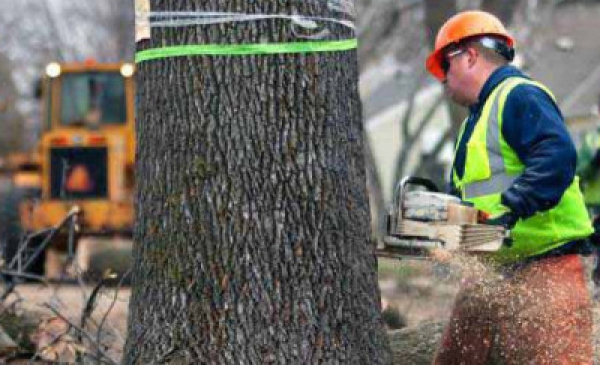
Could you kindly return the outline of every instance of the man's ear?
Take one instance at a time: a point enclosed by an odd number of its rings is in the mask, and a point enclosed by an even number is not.
[[[478,57],[480,56],[478,50],[474,47],[468,47],[466,51],[467,51],[468,59],[468,64],[469,68],[472,68],[475,64],[477,60]]]

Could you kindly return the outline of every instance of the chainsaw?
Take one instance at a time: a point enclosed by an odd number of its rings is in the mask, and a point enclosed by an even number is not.
[[[484,224],[488,217],[486,213],[475,208],[472,203],[466,202],[452,195],[441,193],[435,184],[430,180],[418,177],[409,176],[402,179],[397,185],[394,191],[394,196],[387,217],[387,227],[383,250],[378,248],[377,255],[394,258],[427,259],[433,249],[442,249],[450,251],[459,251],[471,254],[484,254],[497,251],[507,239],[509,232],[503,227]],[[409,186],[422,188],[409,190]]]

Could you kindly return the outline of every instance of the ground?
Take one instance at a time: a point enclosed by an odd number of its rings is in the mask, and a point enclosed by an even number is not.
[[[46,359],[66,361],[75,361],[77,351],[80,350],[78,335],[82,335],[84,343],[94,357],[99,351],[116,362],[120,360],[126,336],[128,303],[131,290],[127,287],[120,288],[112,287],[103,288],[94,300],[90,316],[84,316],[84,311],[94,290],[92,286],[75,283],[42,285],[38,284],[23,284],[18,286],[14,294],[6,302],[14,304],[13,308],[17,308],[17,314],[26,316],[33,319],[38,325],[36,330],[30,332],[29,340],[38,348],[31,351]],[[24,357],[32,358],[33,354],[24,354]],[[92,343],[100,344],[100,346],[90,345]],[[82,317],[86,318],[82,326]],[[83,329],[83,332],[74,328]]]
[[[419,331],[418,326],[431,323],[437,323],[449,317],[457,290],[461,270],[474,270],[471,266],[462,262],[453,270],[441,265],[437,265],[429,261],[396,261],[385,259],[379,259],[379,269],[380,285],[383,306],[391,308],[404,317],[408,327],[399,338],[412,340]],[[587,269],[586,275],[590,278],[588,285],[593,296],[594,318],[595,364],[600,365],[600,288],[596,288],[591,280],[591,270],[594,263],[594,257],[583,258]],[[411,364],[429,364],[431,360],[428,357],[427,361],[409,362]],[[423,332],[427,332],[432,329],[423,327]],[[407,365],[406,361],[402,361],[402,365]],[[405,353],[402,358],[407,358]]]
[[[389,308],[396,311],[404,317],[408,326],[413,326],[423,322],[440,320],[449,316],[458,286],[458,277],[442,266],[435,265],[428,261],[407,261],[401,262],[389,259],[379,259],[379,274],[383,308]]]
[[[451,309],[459,278],[458,272],[427,261],[406,261],[400,262],[381,258],[379,262],[379,273],[383,307],[402,316],[406,325],[413,327],[423,323],[442,321],[448,317]],[[39,318],[46,319],[38,329],[34,338],[39,353],[45,350],[45,356],[51,357],[60,355],[62,360],[73,360],[76,355],[76,335],[61,336],[69,327],[69,321],[73,328],[81,328],[81,319],[83,311],[93,290],[93,286],[77,283],[44,285],[25,284],[19,286],[8,302],[17,303],[21,311],[38,313]],[[128,303],[131,288],[108,287],[103,289],[97,297],[91,317],[83,326],[89,349],[94,357],[99,350],[88,344],[93,340],[102,344],[100,351],[118,363],[120,359],[125,339]],[[600,319],[600,300],[595,300],[596,317]],[[68,323],[59,317],[65,315]]]

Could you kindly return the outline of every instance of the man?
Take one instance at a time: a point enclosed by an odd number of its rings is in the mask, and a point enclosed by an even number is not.
[[[576,173],[581,177],[581,183],[584,195],[584,199],[587,206],[594,215],[600,213],[600,130],[594,130],[585,134],[584,138],[578,151],[578,157]]]
[[[581,185],[584,196],[584,200],[590,214],[593,218],[593,223],[594,233],[591,237],[590,240],[596,253],[596,263],[592,277],[596,286],[596,292],[595,297],[600,299],[600,129],[596,129],[586,133],[578,151],[578,156],[576,174],[581,177]]]
[[[591,305],[579,251],[592,229],[575,174],[576,152],[552,93],[543,85],[533,81],[508,63],[514,58],[514,40],[495,16],[481,11],[467,11],[455,15],[440,28],[433,51],[427,60],[427,70],[443,84],[447,93],[453,101],[469,108],[469,117],[463,123],[457,142],[451,177],[452,191],[492,216],[488,223],[510,228],[512,242],[502,247],[488,262],[494,271],[464,280],[434,364],[489,364],[491,353],[501,357],[502,364],[592,364],[592,328]]]

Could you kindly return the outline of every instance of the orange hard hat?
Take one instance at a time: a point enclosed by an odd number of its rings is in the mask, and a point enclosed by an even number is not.
[[[438,32],[433,52],[429,55],[426,61],[427,70],[435,77],[442,82],[445,78],[445,74],[441,66],[442,60],[442,52],[444,48],[452,44],[456,44],[465,39],[471,37],[488,35],[500,37],[505,41],[507,46],[512,49],[515,43],[513,38],[506,30],[504,26],[497,17],[487,12],[475,10],[471,10],[458,13],[445,22]]]

